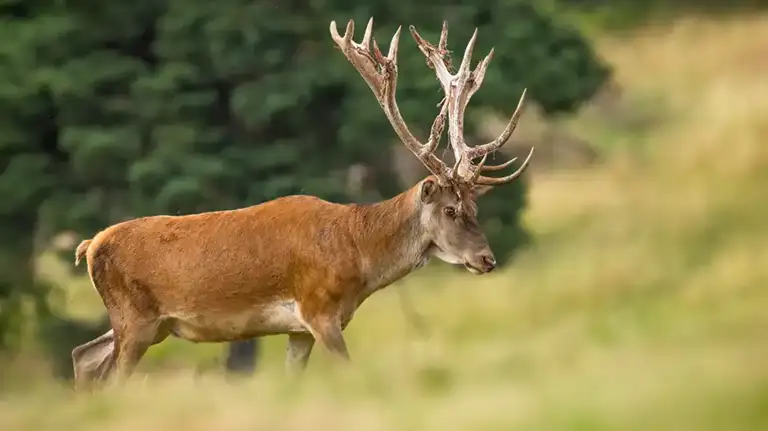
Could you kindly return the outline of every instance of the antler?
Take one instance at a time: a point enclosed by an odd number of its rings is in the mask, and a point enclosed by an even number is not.
[[[496,171],[508,167],[516,158],[500,165],[490,166],[484,165],[488,155],[496,151],[506,143],[516,127],[525,98],[525,89],[509,122],[500,136],[492,142],[475,147],[469,147],[464,138],[464,112],[471,98],[482,84],[486,71],[494,53],[493,48],[489,53],[478,65],[474,71],[470,71],[470,63],[478,32],[476,28],[466,48],[464,56],[457,72],[452,75],[448,69],[450,63],[446,58],[447,52],[447,22],[444,20],[438,46],[436,47],[421,37],[413,25],[408,27],[420,50],[426,56],[428,65],[434,70],[446,96],[444,106],[448,105],[449,140],[457,162],[451,170],[451,177],[475,184],[490,185],[505,184],[519,177],[529,165],[534,151],[533,147],[522,165],[513,174],[500,178],[481,176],[482,171]],[[481,162],[477,165],[473,165],[472,160],[482,156]]]
[[[395,97],[398,72],[397,61],[398,46],[401,28],[396,31],[390,43],[388,55],[384,57],[372,36],[373,18],[369,19],[361,44],[352,40],[354,32],[354,21],[350,19],[346,27],[344,35],[340,37],[335,20],[330,23],[330,32],[333,40],[360,74],[373,92],[395,131],[401,140],[441,182],[448,178],[449,168],[433,152],[439,144],[448,112],[448,103],[444,104],[440,112],[433,122],[429,138],[424,145],[410,132],[399,110]],[[373,52],[369,49],[373,42]]]

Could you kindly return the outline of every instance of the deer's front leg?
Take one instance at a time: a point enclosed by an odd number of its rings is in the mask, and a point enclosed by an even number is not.
[[[318,341],[335,356],[346,362],[350,361],[350,358],[344,338],[343,338],[341,325],[338,319],[332,319],[325,316],[320,316],[309,323],[310,330],[314,338]]]
[[[315,280],[307,286],[323,286],[305,290],[297,304],[296,311],[297,316],[304,326],[321,345],[342,362],[349,362],[350,358],[342,332],[346,322],[350,319],[356,307],[352,307],[361,288],[358,283],[340,280],[336,277],[324,275],[319,281]]]
[[[350,360],[346,345],[342,333],[342,323],[340,318],[340,313],[341,309],[338,303],[315,303],[309,302],[299,305],[299,315],[305,326],[315,340],[320,342],[323,346],[335,356],[346,362]]]
[[[315,343],[315,338],[310,333],[293,333],[288,335],[288,342],[286,350],[286,355],[285,364],[287,373],[292,376],[298,375],[305,369],[312,350]]]

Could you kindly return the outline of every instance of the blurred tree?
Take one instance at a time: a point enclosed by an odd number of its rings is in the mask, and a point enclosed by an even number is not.
[[[497,54],[474,104],[510,113],[525,86],[530,96],[547,114],[572,110],[596,91],[609,72],[576,31],[539,12],[529,0],[497,0],[422,2],[372,0],[363,5],[344,0],[305,2],[174,0],[136,0],[129,2],[88,2],[73,0],[5,0],[0,7],[4,22],[0,47],[0,177],[2,230],[19,238],[1,245],[19,261],[29,261],[35,249],[17,245],[30,243],[35,234],[44,239],[66,228],[88,237],[110,223],[137,216],[163,213],[180,214],[246,206],[288,194],[307,193],[338,201],[349,200],[345,191],[345,169],[356,161],[388,167],[377,173],[377,191],[387,198],[399,191],[388,150],[395,136],[375,100],[360,77],[331,43],[327,23],[355,18],[361,28],[370,15],[376,17],[375,35],[384,49],[398,24],[418,23],[422,35],[436,42],[443,17],[450,22],[450,47],[461,53],[474,27],[481,29],[476,53],[487,52],[493,44]],[[416,132],[428,129],[442,96],[433,74],[411,40],[405,34],[401,41],[398,97],[404,117]],[[482,217],[501,262],[525,236],[518,220],[525,201],[523,181],[484,196]],[[12,263],[1,267],[26,271],[32,270]]]

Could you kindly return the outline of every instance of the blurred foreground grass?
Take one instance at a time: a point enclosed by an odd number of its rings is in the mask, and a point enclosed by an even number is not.
[[[269,338],[263,367],[255,378],[233,385],[211,372],[197,377],[193,367],[212,361],[222,353],[222,345],[196,345],[176,340],[154,347],[129,386],[94,395],[73,395],[68,389],[48,383],[0,396],[0,430],[118,430],[179,428],[187,431],[259,429],[344,429],[749,430],[768,429],[768,198],[768,54],[768,14],[721,21],[685,19],[666,27],[649,29],[618,39],[599,38],[599,52],[615,66],[618,80],[631,100],[650,101],[654,119],[641,130],[617,131],[611,119],[595,119],[587,112],[569,122],[610,151],[599,168],[542,175],[532,187],[527,222],[536,235],[536,246],[519,257],[512,269],[479,278],[452,271],[421,273],[369,299],[346,332],[354,364],[346,369],[334,366],[327,353],[318,347],[301,384],[286,381],[282,373],[283,337]],[[421,341],[405,324],[393,289],[406,289],[430,322],[431,338]],[[100,303],[85,280],[77,280],[68,288],[70,311],[85,315]]]

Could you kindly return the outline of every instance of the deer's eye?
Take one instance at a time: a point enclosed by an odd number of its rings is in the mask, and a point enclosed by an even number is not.
[[[447,216],[451,217],[455,217],[456,213],[456,209],[453,207],[446,207],[445,209],[444,207],[444,212]]]

